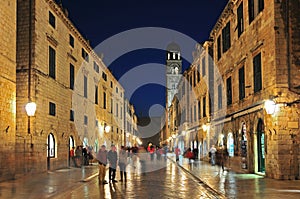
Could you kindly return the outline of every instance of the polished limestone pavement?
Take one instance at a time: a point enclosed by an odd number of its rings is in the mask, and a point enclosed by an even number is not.
[[[87,166],[80,168],[68,168],[29,176],[15,180],[2,182],[0,184],[0,198],[23,198],[27,199],[54,198],[68,198],[72,199],[83,198],[141,198],[145,199],[152,198],[237,198],[248,199],[265,198],[269,199],[278,198],[296,199],[300,198],[300,181],[294,180],[288,180],[284,181],[265,178],[261,176],[253,174],[245,174],[237,173],[226,167],[224,172],[219,166],[212,166],[206,162],[200,161],[194,161],[190,163],[187,159],[181,158],[179,162],[175,162],[175,156],[169,153],[167,159],[157,160],[151,161],[146,153],[145,156],[139,158],[145,162],[136,161],[135,163],[131,161],[127,167],[128,173],[127,181],[123,182],[104,184],[100,184],[97,177],[98,169],[97,165]],[[117,180],[120,179],[118,170],[117,172]]]

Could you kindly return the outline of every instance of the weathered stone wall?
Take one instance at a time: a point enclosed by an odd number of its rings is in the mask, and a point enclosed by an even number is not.
[[[1,29],[0,34],[0,149],[1,153],[0,160],[0,181],[14,178],[15,168],[14,164],[15,162],[15,136],[16,132],[15,128],[16,116],[16,1],[5,0],[0,3],[0,25]]]
[[[265,154],[266,176],[278,179],[296,179],[299,175],[299,151],[297,148],[299,144],[298,136],[299,132],[299,107],[297,106],[299,98],[297,87],[299,84],[298,47],[299,49],[299,29],[297,25],[299,21],[299,16],[295,13],[299,5],[298,1],[289,1],[289,9],[286,5],[286,1],[264,1],[264,10],[258,14],[251,23],[249,23],[248,8],[247,1],[233,1],[224,11],[219,21],[211,35],[214,40],[214,60],[223,78],[216,79],[215,91],[218,85],[224,82],[224,90],[226,87],[226,78],[232,77],[232,104],[225,107],[227,116],[233,118],[224,125],[224,132],[227,133],[229,128],[234,132],[238,133],[241,122],[245,122],[247,129],[247,154],[248,172],[257,172],[257,142],[256,144],[257,119],[262,119],[264,123],[265,142],[266,148]],[[230,21],[230,30],[231,46],[218,61],[217,54],[217,38],[222,34],[222,30],[228,21]],[[261,52],[262,80],[262,90],[258,92],[254,93],[254,87],[253,58]],[[237,7],[243,2],[244,12],[244,32],[238,37],[236,28],[237,26]],[[238,69],[243,66],[245,67],[245,86],[246,84],[245,97],[242,101],[239,98],[239,88]],[[273,97],[277,105],[276,113],[272,115],[267,115],[263,108],[263,102]],[[255,111],[248,108],[254,106],[259,107]],[[246,111],[247,117],[239,113],[241,111]],[[226,98],[223,98],[222,104],[226,106]],[[215,97],[217,101],[217,91]],[[238,159],[239,154],[236,154]],[[285,19],[289,16],[288,20]]]

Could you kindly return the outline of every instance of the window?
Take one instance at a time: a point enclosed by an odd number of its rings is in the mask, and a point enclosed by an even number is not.
[[[94,63],[94,69],[98,74],[99,72],[99,67],[95,61]]]
[[[88,80],[86,76],[84,76],[84,97],[87,98],[88,93],[87,92]]]
[[[98,127],[99,125],[99,123],[97,119],[95,121],[95,127]]]
[[[113,87],[113,82],[111,80],[110,85],[112,89]]]
[[[197,82],[201,81],[200,80],[200,64],[198,64],[197,69]]]
[[[203,97],[202,101],[203,100],[202,104],[203,108],[202,106],[203,112],[203,117],[204,117],[208,116],[206,114],[206,97]]]
[[[196,121],[197,117],[196,118],[197,114],[197,108],[195,104],[194,106],[194,121]]]
[[[199,99],[198,104],[198,119],[202,118],[201,117],[201,104]]]
[[[106,82],[107,80],[107,74],[103,72],[102,73],[102,77]]]
[[[206,74],[206,70],[205,57],[203,57],[202,60],[202,76],[203,78]]]
[[[261,55],[260,53],[254,57],[253,62],[254,82],[254,93],[255,93],[261,90],[262,88],[262,82],[261,65]]]
[[[56,104],[51,102],[49,102],[49,115],[55,116],[56,114]]]
[[[229,21],[223,29],[222,32],[222,41],[223,53],[227,51],[229,49],[231,45],[230,38],[230,23]]]
[[[124,108],[120,107],[120,119],[123,119],[123,109]]]
[[[217,40],[217,55],[218,61],[221,57],[221,40],[220,35]]]
[[[222,88],[221,84],[219,85],[218,86],[218,109],[222,109]]]
[[[74,67],[71,63],[70,66],[70,89],[72,89],[73,91],[74,87],[74,82],[75,74]]]
[[[71,45],[74,49],[74,37],[71,35],[69,35],[69,41],[70,47]]]
[[[74,110],[70,110],[70,121],[74,121]]]
[[[53,78],[54,80],[56,77],[56,53],[55,49],[53,49],[50,45],[49,48],[49,76]]]
[[[82,57],[85,61],[89,62],[89,56],[87,52],[82,48]]]
[[[244,30],[244,26],[243,11],[243,1],[239,6],[237,10],[237,14],[238,28],[237,26],[238,30],[238,36],[239,38],[241,34],[242,34]]]
[[[56,157],[55,156],[55,147],[56,149],[55,143],[55,139],[53,134],[51,132],[48,136],[47,141],[48,150],[47,151],[47,157],[52,158]]]
[[[103,92],[103,109],[106,109],[106,92]]]
[[[263,11],[264,7],[264,0],[248,0],[248,9],[249,19],[249,23],[251,23],[258,14],[262,11]]]
[[[84,115],[84,125],[88,125],[88,116]]]
[[[116,87],[116,93],[118,93],[118,87]]]
[[[56,26],[56,21],[55,17],[52,13],[52,12],[49,11],[49,23],[54,29]]]
[[[116,116],[119,117],[119,106],[117,102],[116,105]]]
[[[240,68],[239,71],[239,99],[241,100],[245,98],[245,77],[244,70],[244,66]]]
[[[227,105],[231,105],[232,103],[232,84],[231,77],[229,77],[228,79],[227,77],[226,84],[227,88],[226,86],[227,95]]]
[[[111,113],[113,113],[113,98],[111,98]]]
[[[95,104],[98,104],[98,86],[96,84],[95,89]]]

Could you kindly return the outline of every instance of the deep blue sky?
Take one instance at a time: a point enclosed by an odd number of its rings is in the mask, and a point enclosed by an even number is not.
[[[209,35],[212,29],[228,1],[229,0],[187,0],[183,1],[177,0],[147,0],[149,1],[135,0],[119,1],[113,0],[61,0],[63,7],[67,9],[71,20],[84,37],[89,40],[92,47],[94,47],[108,38],[121,32],[135,28],[146,27],[160,27],[175,30],[184,34],[201,43],[209,39]],[[125,73],[131,69],[142,64],[153,63],[165,64],[165,52],[158,50],[147,50],[143,49],[128,53],[120,57],[108,66],[112,71],[117,80]],[[165,86],[152,84],[140,87],[133,95],[129,96],[131,102],[135,107],[138,115],[148,115],[149,108],[154,104],[165,104]],[[190,63],[184,62],[183,68],[186,69]],[[155,115],[160,115],[159,110]],[[170,42],[174,40],[174,38],[170,38]],[[126,85],[123,86],[126,91]]]

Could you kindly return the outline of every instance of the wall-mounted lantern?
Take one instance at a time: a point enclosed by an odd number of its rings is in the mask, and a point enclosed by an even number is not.
[[[264,104],[264,107],[268,115],[269,114],[273,114],[275,111],[276,107],[276,103],[272,100],[266,100]]]

